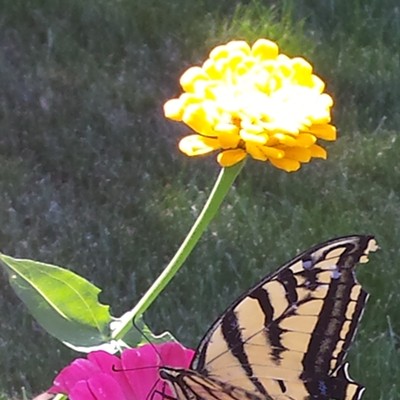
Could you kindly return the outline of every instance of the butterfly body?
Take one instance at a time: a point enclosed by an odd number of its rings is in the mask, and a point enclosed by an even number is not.
[[[160,376],[169,382],[176,394],[175,400],[359,400],[365,388],[351,379],[347,371],[349,365],[343,362],[355,334],[367,300],[368,295],[356,280],[354,270],[357,263],[367,261],[368,253],[378,248],[372,236],[350,236],[332,240],[314,247],[298,256],[264,279],[235,301],[214,323],[202,339],[189,369],[160,368]]]

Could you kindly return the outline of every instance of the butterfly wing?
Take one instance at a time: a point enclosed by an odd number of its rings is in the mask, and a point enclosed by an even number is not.
[[[364,388],[350,379],[347,373],[347,366],[343,361],[354,336],[368,296],[355,279],[354,270],[357,262],[366,262],[368,253],[377,249],[376,241],[371,236],[352,236],[332,240],[317,246],[301,254],[273,274],[265,278],[228,308],[212,326],[200,343],[191,367],[203,375],[242,388],[247,391],[278,399],[359,399]]]
[[[246,400],[356,400],[361,398],[364,388],[349,378],[347,371],[348,365],[343,362],[357,329],[368,296],[355,279],[354,270],[357,263],[368,262],[368,253],[378,248],[372,236],[350,236],[332,240],[317,246],[301,254],[274,273],[268,276],[233,303],[213,324],[201,341],[191,365],[191,369],[185,370],[169,368],[161,368],[160,375],[174,386],[178,400]]]
[[[234,386],[227,382],[223,382],[215,379],[204,376],[193,370],[164,367],[160,369],[160,374],[161,378],[169,382],[176,394],[176,398],[171,398],[174,400],[201,400],[205,399],[222,400],[274,400],[270,397],[265,397],[258,394],[249,392],[240,387]]]

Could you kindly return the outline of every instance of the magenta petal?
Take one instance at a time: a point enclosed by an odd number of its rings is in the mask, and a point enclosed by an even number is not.
[[[53,383],[53,386],[48,390],[52,393],[63,393],[67,394],[75,385],[78,381],[85,380],[94,374],[100,371],[98,367],[87,359],[79,358],[74,360],[70,365],[66,367],[58,374]]]
[[[105,373],[101,373],[89,379],[88,383],[91,391],[94,395],[97,400],[135,400],[131,397],[126,397],[119,385],[117,381],[111,376]]]
[[[111,376],[106,373],[98,373],[88,380],[78,382],[70,392],[69,395],[70,400],[131,400],[133,397],[126,397],[122,391],[118,384]]]
[[[72,400],[96,400],[96,398],[91,391],[89,387],[89,385],[87,381],[80,381],[75,384],[75,385],[71,390],[68,395],[69,399]]]
[[[120,367],[120,359],[116,356],[111,354],[104,351],[95,351],[88,354],[87,359],[93,363],[94,364],[98,366],[99,370],[103,371],[104,372],[108,372],[112,369],[109,368],[114,365],[118,370]]]
[[[132,390],[121,364],[121,360],[117,356],[107,353],[103,351],[97,351],[89,354],[88,358],[93,364],[97,365],[99,369],[103,372],[108,374],[114,378],[127,398],[132,398],[133,395]]]
[[[159,378],[158,373],[159,358],[152,346],[148,345],[145,345],[136,349],[128,349],[123,352],[121,357],[122,365],[129,383],[135,399],[147,399],[153,388],[156,382]]]
[[[165,365],[173,367],[188,368],[190,364],[195,352],[193,350],[185,348],[185,347],[178,343],[168,342],[163,344],[158,347],[161,357],[163,361],[163,365]]]
[[[128,358],[137,356],[142,362],[146,362],[147,360],[148,365],[152,364],[153,365],[159,365],[160,361],[160,355],[158,349],[159,345],[150,344],[146,344],[137,348],[125,350],[123,354],[127,353],[129,355]]]

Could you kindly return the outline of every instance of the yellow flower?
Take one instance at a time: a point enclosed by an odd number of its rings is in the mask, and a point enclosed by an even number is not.
[[[208,58],[201,67],[191,67],[181,76],[180,83],[184,92],[179,98],[168,100],[164,107],[165,117],[186,123],[196,133],[184,137],[180,142],[179,147],[182,152],[190,156],[202,155],[219,150],[218,161],[222,167],[231,166],[241,161],[248,155],[260,161],[268,161],[276,167],[289,172],[298,170],[302,163],[307,163],[313,158],[327,158],[327,151],[317,143],[317,139],[336,140],[336,129],[331,123],[330,110],[333,104],[332,98],[324,92],[324,82],[313,73],[312,66],[302,58],[292,58],[280,53],[277,44],[265,39],[258,39],[251,48],[245,41],[233,41],[213,49]]]

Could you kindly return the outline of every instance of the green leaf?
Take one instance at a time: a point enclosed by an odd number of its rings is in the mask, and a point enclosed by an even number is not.
[[[109,306],[98,303],[98,295],[101,290],[82,277],[71,271],[52,265],[24,259],[16,259],[0,253],[0,263],[8,273],[10,283],[18,296],[25,304],[33,316],[45,330],[68,346],[74,348],[101,346],[111,340],[109,326],[112,318],[109,312]]]

